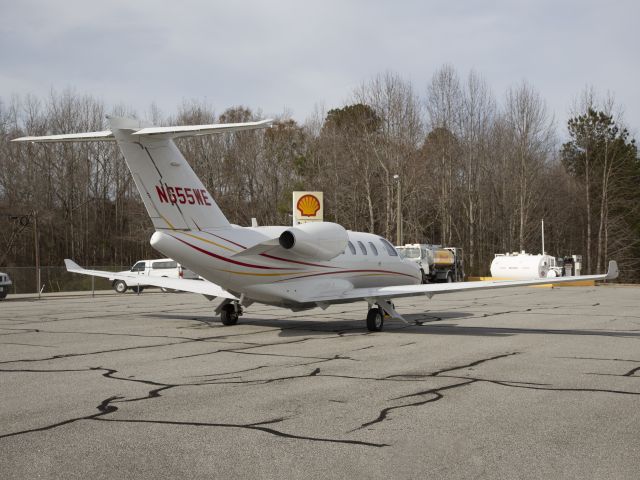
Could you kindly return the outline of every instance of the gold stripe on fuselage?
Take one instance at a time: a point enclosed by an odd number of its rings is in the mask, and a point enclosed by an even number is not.
[[[211,244],[218,247],[234,253],[238,252],[240,250],[235,250],[226,246],[220,244],[211,240],[203,238],[199,236],[192,234],[184,232],[181,232],[185,235],[202,241],[206,243]]]

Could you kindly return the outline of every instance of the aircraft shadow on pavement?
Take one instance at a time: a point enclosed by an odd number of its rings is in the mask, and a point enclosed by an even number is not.
[[[411,334],[480,336],[485,337],[499,337],[526,334],[542,335],[597,336],[627,338],[640,338],[640,331],[584,329],[562,329],[478,326],[460,325],[446,322],[475,316],[467,312],[426,312],[424,313],[403,315],[410,322],[421,322],[417,324],[412,323],[408,325],[396,320],[386,320],[383,333],[387,332]],[[339,313],[324,313],[316,316],[312,314],[297,318],[266,318],[254,317],[249,313],[240,318],[238,326],[244,325],[277,328],[281,330],[278,335],[283,337],[298,336],[321,335],[329,333],[373,333],[367,331],[363,319],[339,320]],[[199,322],[194,328],[221,328],[231,330],[236,327],[223,327],[215,317],[206,315],[182,315],[158,313],[145,315],[146,317],[170,320],[183,320]],[[479,323],[484,318],[478,318]]]

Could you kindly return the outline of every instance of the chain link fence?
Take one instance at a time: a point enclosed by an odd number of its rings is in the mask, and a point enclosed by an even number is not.
[[[37,293],[39,289],[43,293],[60,292],[101,290],[112,289],[111,284],[108,279],[72,273],[68,272],[65,267],[40,267],[41,283],[37,287],[37,271],[35,267],[0,267],[0,271],[8,274],[13,282],[8,294]],[[93,266],[85,268],[96,270],[111,271],[116,272],[130,269],[130,266]]]

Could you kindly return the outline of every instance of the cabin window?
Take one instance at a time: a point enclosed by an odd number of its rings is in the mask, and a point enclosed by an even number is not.
[[[367,255],[367,251],[365,246],[361,241],[357,241],[358,244],[363,254],[363,255]]]
[[[398,256],[398,254],[394,247],[388,241],[381,237],[380,236],[380,240],[390,256]]]
[[[373,242],[368,242],[370,248],[375,256],[378,256],[378,251]]]
[[[356,249],[354,245],[351,241],[348,241],[348,245],[349,249],[354,256],[356,253]]]

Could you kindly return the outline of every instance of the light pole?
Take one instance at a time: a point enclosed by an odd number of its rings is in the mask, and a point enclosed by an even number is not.
[[[39,300],[41,297],[41,289],[42,291],[41,282],[40,257],[39,246],[38,220],[38,213],[35,209],[32,213],[32,215],[34,222],[34,244],[35,254],[36,274],[36,278],[38,298]]]
[[[396,245],[400,246],[403,245],[402,224],[401,196],[401,184],[400,175],[394,173],[393,179],[397,181],[397,241]]]

